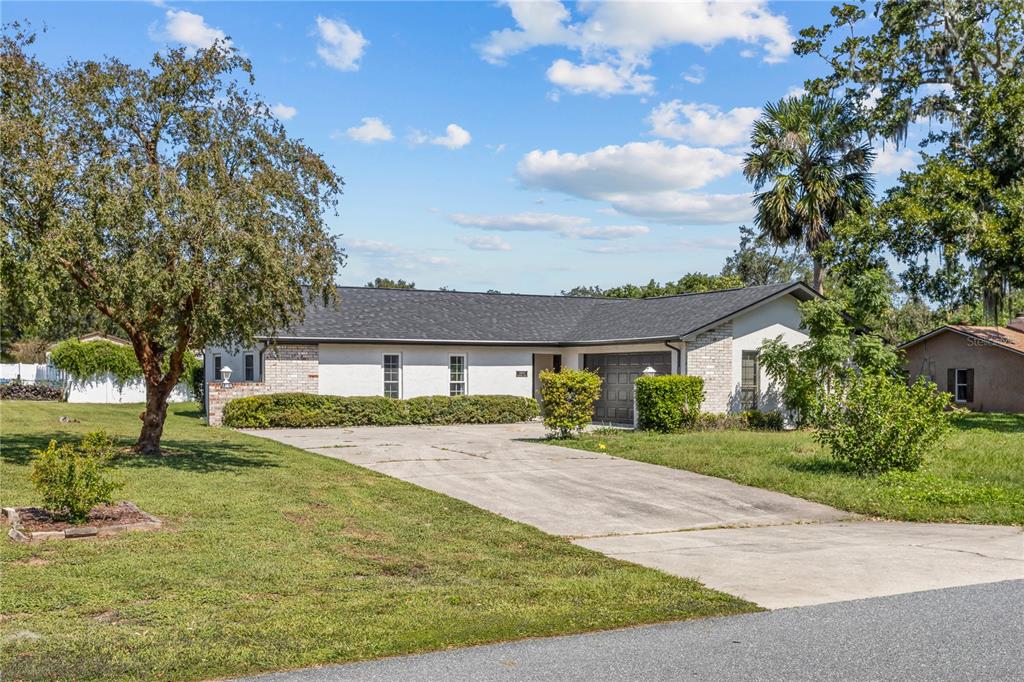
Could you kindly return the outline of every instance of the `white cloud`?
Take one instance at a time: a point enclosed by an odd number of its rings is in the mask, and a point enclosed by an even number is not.
[[[459,226],[494,231],[509,231],[528,232],[533,231],[566,232],[585,226],[591,221],[586,217],[547,213],[484,214],[453,213],[448,217]]]
[[[625,239],[650,233],[650,228],[644,225],[626,225],[620,226],[584,227],[570,232],[568,236],[591,240],[610,240]]]
[[[604,199],[610,203],[615,210],[621,213],[673,224],[730,224],[752,220],[751,194],[703,194],[668,190],[654,193],[614,193],[605,195]]]
[[[616,212],[676,224],[700,224],[727,223],[751,219],[750,196],[746,194],[707,194],[688,191],[698,189],[717,179],[739,171],[742,158],[710,147],[669,146],[657,140],[607,147],[581,154],[534,150],[522,158],[517,167],[519,178],[526,187],[556,191],[579,198],[607,202]]]
[[[526,186],[560,191],[577,197],[599,199],[610,193],[631,192],[649,192],[677,189],[693,189],[737,171],[742,161],[741,157],[708,147],[695,148],[684,145],[667,146],[659,141],[606,146],[595,151],[581,154],[534,150],[523,157],[517,167],[518,175]]]
[[[316,17],[317,33],[320,39],[316,49],[317,53],[325,63],[333,68],[344,71],[357,71],[360,66],[359,61],[362,57],[369,42],[360,32],[351,28],[348,24],[341,20],[334,20],[320,16]]]
[[[446,147],[449,149],[459,149],[469,144],[472,138],[471,133],[456,124],[452,123],[447,126],[445,135],[436,137],[430,140],[432,144]]]
[[[801,86],[791,86],[784,95],[784,98],[801,97],[807,94],[807,90]]]
[[[692,65],[688,71],[682,74],[682,78],[686,81],[692,84],[700,84],[704,82],[706,75],[706,70],[701,65]]]
[[[782,61],[790,55],[793,37],[786,18],[769,10],[765,0],[751,0],[747,2],[589,2],[578,5],[579,20],[573,21],[573,14],[559,1],[514,2],[506,1],[517,26],[492,32],[480,47],[481,57],[492,63],[502,63],[512,56],[538,46],[559,46],[579,52],[586,62],[578,66],[558,59],[548,71],[549,79],[574,92],[609,94],[650,92],[654,77],[636,74],[636,69],[649,67],[649,57],[653,51],[679,44],[692,44],[707,50],[731,39],[759,48],[763,53],[763,61],[771,63]]]
[[[183,44],[194,49],[202,49],[209,48],[216,41],[220,40],[230,43],[226,35],[222,30],[211,27],[206,24],[203,16],[183,10],[166,10],[165,18],[164,34],[166,38]]]
[[[871,169],[873,173],[884,175],[897,175],[900,171],[914,169],[920,161],[920,156],[917,151],[905,148],[901,150],[891,146],[876,150],[876,156]]]
[[[626,64],[616,66],[606,63],[576,65],[564,59],[558,59],[547,69],[547,77],[550,82],[576,94],[590,93],[606,96],[614,94],[640,94],[653,92],[653,76],[637,74],[636,65]]]
[[[485,235],[477,237],[467,237],[463,236],[457,237],[458,241],[473,250],[494,251],[509,251],[512,249],[511,245],[498,235]]]
[[[386,263],[391,267],[401,270],[415,270],[420,269],[424,266],[452,266],[456,264],[455,260],[445,256],[438,256],[411,249],[387,242],[374,240],[353,239],[345,243],[345,249],[350,253],[359,254],[363,257],[377,260]]]
[[[384,123],[380,118],[372,117],[365,117],[361,119],[361,125],[348,128],[346,132],[347,136],[356,141],[367,144],[382,141],[388,141],[393,140],[394,136],[389,126]]]
[[[279,102],[271,107],[270,108],[272,113],[279,119],[285,121],[292,119],[298,112],[297,108]]]
[[[723,113],[716,105],[707,104],[685,103],[678,100],[662,103],[652,111],[648,120],[652,126],[651,133],[656,136],[715,146],[725,146],[744,142],[748,138],[750,126],[760,115],[760,109],[749,107],[737,107]]]
[[[548,213],[526,213],[508,214],[478,214],[456,213],[450,215],[449,220],[462,227],[479,229],[487,231],[520,232],[550,232],[572,239],[605,240],[625,239],[650,233],[650,228],[643,225],[626,225],[594,226],[588,217]]]

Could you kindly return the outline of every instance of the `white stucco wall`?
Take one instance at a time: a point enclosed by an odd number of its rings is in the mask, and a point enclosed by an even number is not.
[[[732,366],[732,382],[733,388],[730,409],[735,411],[740,409],[740,390],[742,366],[742,351],[747,350],[756,351],[767,340],[782,336],[783,341],[791,345],[802,343],[808,339],[807,334],[800,329],[801,319],[797,301],[794,297],[787,295],[739,315],[733,319]],[[759,383],[760,390],[759,409],[766,411],[778,410],[781,406],[778,401],[777,388],[768,378],[762,366],[760,370]]]
[[[218,346],[210,346],[204,352],[205,369],[207,381],[219,381],[221,376],[214,376],[214,355],[221,355],[222,367],[227,366],[232,369],[231,382],[244,381],[244,355],[251,353],[254,357],[254,374],[253,381],[262,381],[260,354],[262,346],[249,349],[239,349],[234,351]]]
[[[555,349],[540,347],[512,347],[496,348],[477,346],[394,344],[321,344],[319,348],[319,393],[324,394],[359,396],[383,394],[383,354],[401,354],[400,397],[409,398],[420,396],[449,394],[449,355],[465,355],[467,361],[466,394],[502,394],[533,397],[533,354],[559,352]],[[525,372],[527,376],[517,377],[516,372]]]

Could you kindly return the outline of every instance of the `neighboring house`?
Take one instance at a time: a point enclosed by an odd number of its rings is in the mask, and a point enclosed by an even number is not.
[[[564,367],[594,369],[604,378],[602,395],[595,408],[595,422],[631,424],[633,420],[633,381],[648,366],[663,374],[688,374],[704,377],[706,394],[704,410],[714,412],[778,408],[774,390],[757,361],[757,352],[763,341],[780,336],[791,344],[808,338],[800,329],[799,303],[817,295],[801,282],[645,299],[624,299],[339,287],[339,305],[309,304],[303,323],[277,336],[276,347],[261,346],[233,352],[221,347],[205,350],[210,424],[218,424],[224,402],[239,396],[291,391],[352,396],[383,395],[402,399],[426,395],[505,394],[537,397],[540,371]],[[223,367],[231,367],[231,388],[219,384]]]
[[[950,325],[941,327],[901,345],[906,353],[908,374],[911,381],[923,376],[935,382],[939,389],[952,394],[957,404],[978,411],[1024,413],[1024,317],[1017,317],[1005,327]]]

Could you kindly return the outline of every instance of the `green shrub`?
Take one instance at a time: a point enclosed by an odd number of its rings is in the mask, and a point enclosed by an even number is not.
[[[539,376],[541,385],[541,405],[545,427],[560,437],[568,437],[583,430],[592,420],[594,402],[600,397],[602,380],[596,373],[585,370],[574,370],[564,368],[559,372],[548,370],[541,372]]]
[[[696,423],[704,397],[703,379],[695,376],[671,375],[660,376],[639,376],[635,383],[638,425],[642,429],[669,432],[691,427]]]
[[[781,431],[784,427],[784,420],[783,415],[779,412],[763,412],[759,410],[750,410],[743,412],[743,417],[748,427],[753,430],[776,431]]]
[[[430,396],[402,400],[377,396],[349,397],[300,393],[279,393],[234,399],[225,406],[223,418],[224,425],[237,428],[272,428],[297,427],[423,425],[511,423],[531,420],[538,415],[537,402],[531,398],[502,395]]]
[[[744,430],[748,428],[748,424],[744,415],[739,413],[705,413],[699,414],[690,428],[695,431],[714,431],[737,430]]]
[[[44,506],[51,511],[65,516],[70,520],[77,523],[84,521],[93,507],[99,504],[112,502],[112,495],[122,484],[113,480],[108,474],[108,464],[114,453],[112,440],[103,432],[93,432],[85,436],[79,445],[67,444],[58,445],[55,440],[50,440],[47,450],[35,450],[31,476],[33,484],[43,499]]]
[[[892,470],[913,471],[919,468],[928,449],[937,443],[950,429],[949,394],[937,391],[935,385],[922,379],[909,386],[901,379],[882,374],[854,374],[820,399],[815,412],[816,440],[828,446],[835,458],[850,465],[859,473],[882,473]]]

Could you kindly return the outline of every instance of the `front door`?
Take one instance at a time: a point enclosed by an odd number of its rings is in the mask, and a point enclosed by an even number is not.
[[[635,380],[649,365],[659,374],[671,374],[671,353],[667,352],[584,354],[584,368],[597,372],[603,378],[601,396],[595,404],[593,422],[621,425],[632,425],[634,420],[633,409],[633,393]]]

